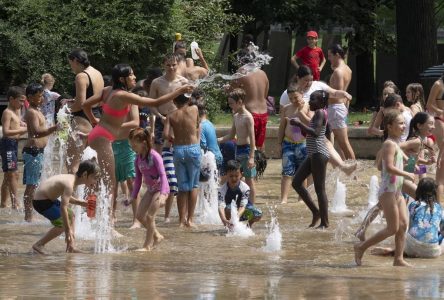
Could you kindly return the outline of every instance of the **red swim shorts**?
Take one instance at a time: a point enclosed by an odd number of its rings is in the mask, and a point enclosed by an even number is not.
[[[263,147],[265,141],[266,133],[266,127],[268,119],[268,113],[260,114],[252,113],[254,121],[254,125],[255,141],[256,147],[260,148]]]

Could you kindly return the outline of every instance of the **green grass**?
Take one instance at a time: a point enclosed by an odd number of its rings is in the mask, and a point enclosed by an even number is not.
[[[367,113],[359,112],[351,112],[348,116],[348,122],[349,124],[353,124],[355,122],[361,121],[364,123],[362,124],[367,124],[371,121],[372,114],[371,112]],[[232,115],[229,113],[220,113],[215,116],[214,120],[212,120],[215,126],[231,126],[232,122]],[[278,114],[277,115],[273,115],[269,116],[268,123],[269,126],[279,126],[280,118]]]

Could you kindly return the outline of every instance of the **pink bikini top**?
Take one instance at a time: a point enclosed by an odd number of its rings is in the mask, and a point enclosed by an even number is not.
[[[106,103],[103,103],[102,105],[102,109],[105,114],[116,117],[123,117],[127,115],[130,110],[130,105],[128,105],[124,108],[120,110],[115,109],[111,107]],[[111,95],[112,98],[115,95]],[[103,92],[102,94],[102,99],[103,97]]]

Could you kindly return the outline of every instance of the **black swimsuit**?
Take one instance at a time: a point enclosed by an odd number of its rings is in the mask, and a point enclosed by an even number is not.
[[[86,91],[86,99],[87,99],[94,95],[93,85],[89,74],[87,72],[83,71],[88,77],[89,83],[88,87]],[[102,114],[102,109],[99,105],[98,107],[93,107],[92,110],[93,115],[97,118],[100,118]],[[73,112],[71,113],[72,115],[73,116],[85,118],[87,120],[89,120],[83,110],[78,110],[80,111]],[[76,96],[74,92],[74,97]]]

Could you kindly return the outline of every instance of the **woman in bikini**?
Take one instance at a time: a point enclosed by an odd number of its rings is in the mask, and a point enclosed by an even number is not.
[[[192,86],[188,85],[182,87],[171,93],[165,95],[156,99],[142,97],[136,94],[129,92],[136,84],[136,78],[131,67],[126,64],[119,64],[113,67],[112,73],[113,87],[104,89],[102,94],[96,95],[87,100],[83,105],[83,109],[91,114],[91,108],[96,104],[102,101],[103,114],[98,123],[93,129],[88,136],[88,143],[90,147],[97,151],[98,162],[105,175],[103,178],[106,190],[112,192],[116,183],[115,174],[115,165],[112,144],[130,109],[130,104],[142,106],[158,106],[172,100],[178,96],[185,93],[191,93]]]
[[[66,162],[68,173],[73,174],[77,171],[80,161],[82,152],[86,146],[86,141],[80,139],[77,135],[78,132],[85,134],[88,134],[92,128],[87,116],[82,109],[82,105],[86,99],[95,95],[100,94],[104,86],[103,78],[101,73],[90,65],[87,53],[80,49],[74,49],[68,56],[68,61],[72,70],[76,74],[75,81],[75,91],[74,98],[70,101],[68,101],[68,106],[72,114],[71,131],[73,134],[68,137],[67,148],[67,160]],[[100,117],[100,108],[93,108],[93,113],[98,117]]]

